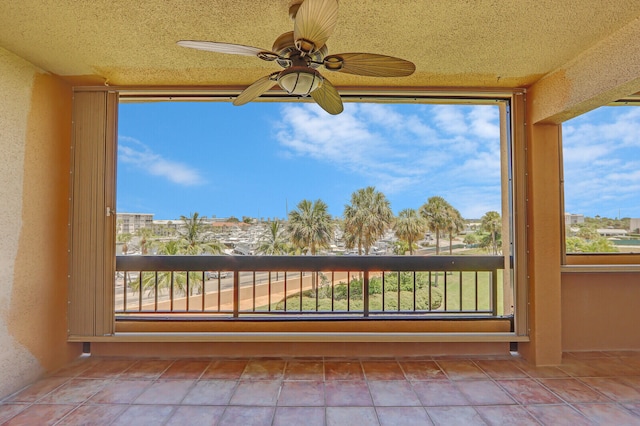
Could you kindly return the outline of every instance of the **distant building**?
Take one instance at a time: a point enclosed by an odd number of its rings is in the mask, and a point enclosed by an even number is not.
[[[584,222],[584,215],[580,214],[577,214],[565,213],[565,225],[568,226],[579,224],[583,224]]]
[[[152,228],[154,214],[146,213],[116,213],[116,232],[119,234],[129,233],[134,235],[140,228]]]
[[[630,232],[633,233],[640,233],[640,218],[631,218],[630,221]]]

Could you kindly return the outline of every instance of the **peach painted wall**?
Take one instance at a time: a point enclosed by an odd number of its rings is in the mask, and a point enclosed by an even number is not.
[[[585,273],[563,272],[562,277],[562,335],[563,351],[618,350],[640,350],[640,273],[625,272],[621,273],[606,272],[600,273]]]
[[[80,353],[80,345],[66,343],[67,259],[67,237],[72,90],[67,83],[43,72],[34,66],[0,47],[0,93],[4,94],[0,107],[0,162],[2,168],[0,175],[0,224],[2,228],[0,240],[0,398],[17,390],[44,373],[54,370]]]

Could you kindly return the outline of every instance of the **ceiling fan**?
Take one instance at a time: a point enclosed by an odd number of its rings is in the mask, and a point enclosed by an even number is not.
[[[259,97],[276,84],[291,95],[306,96],[310,95],[317,104],[330,114],[339,114],[344,110],[341,98],[335,87],[315,69],[323,65],[326,70],[366,76],[387,77],[401,77],[411,75],[415,70],[415,64],[402,59],[384,55],[367,53],[347,53],[328,55],[328,50],[325,43],[332,33],[337,22],[338,0],[305,0],[292,6],[289,11],[294,23],[294,30],[280,35],[275,41],[271,50],[248,46],[221,42],[182,40],[177,42],[179,46],[214,52],[250,56],[254,56],[266,61],[276,61],[284,70],[262,77],[242,91],[232,103],[237,106],[243,105]]]

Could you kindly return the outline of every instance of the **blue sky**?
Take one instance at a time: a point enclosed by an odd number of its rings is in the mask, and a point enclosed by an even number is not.
[[[205,216],[228,217],[284,218],[303,199],[321,199],[327,203],[331,214],[339,217],[354,191],[372,185],[387,196],[395,214],[405,208],[418,208],[431,196],[442,195],[467,218],[478,218],[490,210],[500,211],[499,117],[497,106],[345,103],[345,111],[337,116],[331,116],[312,103],[251,103],[239,108],[225,102],[211,103],[160,102],[121,104],[119,117],[117,209],[121,212],[155,213],[155,219],[175,219],[196,211]],[[576,121],[565,132],[565,148],[583,157],[571,160],[565,175],[567,182],[574,174],[580,177],[580,191],[567,198],[568,211],[589,215],[602,206],[588,206],[593,197],[593,185],[584,186],[581,172],[581,160],[593,165],[583,148],[585,139],[597,132]],[[635,120],[635,158],[632,138],[619,161],[619,171],[635,170],[636,195],[638,183],[638,116]],[[612,149],[608,154],[619,155],[624,151]],[[624,194],[615,193],[615,201],[624,199]],[[631,204],[624,204],[616,203],[616,211]],[[636,197],[636,217],[640,217]],[[600,133],[609,135],[605,126]],[[633,126],[623,134],[633,133]]]
[[[640,218],[640,107],[611,106],[599,108],[563,123],[563,145],[565,189],[565,211],[592,217],[596,215],[612,218],[625,217]]]

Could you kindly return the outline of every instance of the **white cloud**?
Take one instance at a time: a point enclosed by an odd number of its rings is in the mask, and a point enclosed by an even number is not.
[[[276,138],[289,154],[296,156],[307,156],[320,160],[332,163],[351,170],[357,165],[365,164],[373,159],[373,152],[383,149],[378,136],[367,128],[364,122],[356,117],[357,107],[352,104],[346,104],[344,112],[337,116],[331,116],[315,105],[288,105],[283,108],[283,121],[279,126]]]
[[[610,153],[610,149],[605,145],[589,145],[577,146],[569,144],[565,144],[563,151],[563,158],[566,166],[583,167],[596,161],[603,158]]]
[[[640,107],[603,107],[569,121],[563,125],[563,144],[567,147],[579,149],[585,146],[605,145],[609,152],[626,147],[640,147]]]
[[[358,104],[358,110],[364,119],[369,122],[376,123],[377,125],[396,129],[404,127],[405,120],[404,116],[388,108],[386,105],[370,103]]]
[[[498,108],[486,106],[478,106],[469,112],[469,118],[471,122],[471,126],[470,133],[484,139],[492,139],[500,137],[499,118]]]
[[[496,106],[486,105],[477,105],[472,107],[456,105],[439,105],[432,107],[433,119],[439,130],[443,131],[451,135],[463,135],[469,138],[495,139],[500,137],[499,116],[499,112]]]
[[[166,159],[151,150],[148,146],[136,139],[131,137],[118,135],[118,160],[123,163],[130,165],[145,173],[155,176],[162,177],[172,182],[180,185],[189,186],[199,185],[205,183],[205,181],[198,170],[182,163]]]
[[[452,191],[457,185],[478,188],[468,193],[472,196],[466,200],[456,196],[461,206],[472,214],[477,214],[479,209],[494,210],[500,205],[500,159],[498,113],[496,106],[474,114],[475,107],[446,106],[420,106],[405,113],[407,108],[381,104],[356,104],[346,103],[344,113],[332,117],[313,104],[283,106],[282,122],[278,124],[277,140],[290,158],[307,157],[330,163],[334,166],[364,176],[367,182],[388,195],[407,193],[424,195],[424,202],[430,194],[454,198]],[[496,191],[495,196],[486,194],[486,191]]]
[[[477,182],[499,182],[501,175],[501,161],[499,156],[499,152],[479,152],[478,154],[460,161],[453,168],[453,173],[460,179],[467,179]]]
[[[377,176],[381,178],[379,184],[375,187],[382,192],[388,195],[392,195],[402,191],[403,190],[408,187],[416,186],[422,182],[421,176],[398,176],[384,175],[383,173]]]
[[[633,199],[638,197],[640,185],[640,107],[603,107],[569,121],[563,125],[563,152],[565,184],[565,203],[567,211],[590,215],[617,216],[619,210],[630,204]],[[630,209],[627,214],[637,218],[640,211]]]
[[[437,132],[433,128],[422,121],[419,117],[415,116],[410,116],[405,120],[404,125],[407,130],[417,136],[424,139],[432,139],[437,137]]]
[[[438,127],[447,133],[452,134],[465,134],[468,130],[468,125],[461,109],[453,105],[438,105],[433,108],[434,113],[434,120]]]

